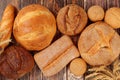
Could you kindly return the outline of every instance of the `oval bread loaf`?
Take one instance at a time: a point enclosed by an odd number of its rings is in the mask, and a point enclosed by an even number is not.
[[[34,57],[35,61],[39,67],[42,71],[45,77],[46,76],[50,76],[54,75],[64,68],[71,60],[75,58],[80,56],[80,55],[77,49],[73,44],[71,40],[68,36],[64,35],[66,36],[63,36],[59,39],[55,41],[55,42],[45,49],[35,54]]]

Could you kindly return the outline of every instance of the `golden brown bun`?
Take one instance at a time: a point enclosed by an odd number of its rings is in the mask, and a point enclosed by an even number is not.
[[[93,66],[100,65],[108,65],[112,63],[119,55],[120,51],[120,37],[117,33],[117,32],[114,31],[113,28],[112,28],[107,24],[103,22],[97,22],[95,23],[94,23],[88,26],[82,33],[79,39],[78,43],[78,47],[82,57],[87,63]]]
[[[26,74],[26,73],[31,71],[34,66],[34,60],[32,56],[28,51],[23,48],[19,46],[11,46],[9,47],[4,51],[2,55],[0,55],[0,73],[4,76],[8,78],[14,79],[19,78]]]
[[[75,58],[80,56],[80,55],[77,49],[73,44],[71,40],[68,36],[64,35],[66,36],[63,36],[59,39],[55,41],[55,42],[45,49],[41,51],[34,55],[34,58],[37,64],[41,70],[43,72],[44,76],[50,76],[54,75],[64,68],[71,60]]]
[[[91,6],[88,10],[88,16],[90,20],[94,22],[97,21],[103,20],[104,16],[104,10],[101,6],[95,5],[96,6]]]
[[[76,76],[81,76],[86,72],[87,66],[86,62],[81,58],[75,58],[75,59],[71,61],[70,65],[70,69],[71,73],[72,73]]]
[[[113,7],[111,8],[106,11],[105,18],[105,22],[107,23],[112,27],[116,29],[116,28],[120,28],[120,8],[116,7]]]
[[[4,48],[8,45],[11,40],[10,41],[12,31],[13,23],[14,23],[14,19],[15,13],[14,15],[15,8],[11,5],[7,5],[7,7],[6,7],[4,12],[2,18],[0,26],[0,55],[4,50]]]
[[[80,33],[86,25],[87,24],[87,20],[88,18],[86,13],[84,9],[81,7],[77,5],[73,4],[70,4],[66,6],[61,9],[60,10],[58,13],[57,18],[57,22],[58,28],[60,31],[61,32],[64,34],[69,35],[75,35]]]
[[[34,4],[27,6],[20,10],[16,18],[14,23],[13,32],[14,36],[18,43],[19,43],[28,50],[40,50],[48,46],[51,42],[56,32],[56,22],[54,17],[52,13],[46,8],[40,5]]]

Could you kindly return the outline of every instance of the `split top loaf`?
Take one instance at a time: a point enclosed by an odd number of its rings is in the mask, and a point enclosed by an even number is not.
[[[80,55],[77,49],[73,44],[71,40],[68,36],[64,35],[66,36],[63,36],[59,39],[55,41],[55,42],[45,49],[35,54],[34,57],[35,61],[39,67],[42,71],[45,77],[46,76],[50,76],[54,75],[64,68],[71,60],[75,58],[80,56]]]
[[[79,39],[78,43],[78,47],[82,57],[87,63],[93,66],[104,65],[108,65],[110,64],[119,56],[120,52],[120,37],[117,33],[112,27],[107,24],[103,22],[95,22],[97,23],[90,24],[82,33]]]
[[[78,34],[83,30],[87,23],[88,18],[86,13],[84,9],[81,7],[75,4],[70,4],[60,9],[59,13],[58,11],[57,20],[57,24],[58,28],[60,31],[62,33],[66,35],[74,35]]]

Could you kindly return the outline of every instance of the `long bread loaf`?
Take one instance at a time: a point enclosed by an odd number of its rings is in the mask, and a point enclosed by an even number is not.
[[[13,6],[12,5],[8,5],[5,9],[5,10],[3,14],[0,26],[0,55],[2,53],[5,47],[9,44],[12,31],[13,21],[14,23],[14,18],[15,14],[14,16],[14,10],[15,10]]]
[[[51,76],[57,73],[61,70],[73,59],[77,57],[79,57],[80,54],[79,53],[77,49],[74,45],[69,37],[65,35],[65,36],[62,37],[56,41],[48,47],[42,51],[39,52],[34,55],[34,58],[37,64],[42,71],[45,77],[46,76]]]

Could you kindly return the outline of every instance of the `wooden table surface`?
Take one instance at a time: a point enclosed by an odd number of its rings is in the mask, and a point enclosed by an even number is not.
[[[90,6],[95,5],[99,5],[103,7],[105,11],[109,8],[115,6],[120,7],[120,0],[0,0],[0,19],[1,21],[2,14],[7,4],[13,4],[17,9],[18,10],[19,10],[25,6],[26,6],[30,4],[40,4],[47,7],[55,16],[55,18],[57,14],[60,9],[61,8],[66,5],[69,4],[73,3],[77,4],[82,7],[87,11]],[[40,70],[37,66],[36,64],[35,66],[31,72],[26,74],[26,75],[19,79],[15,79],[18,80],[77,80],[79,79],[74,79],[70,77],[72,76],[68,74],[70,74],[68,68],[68,66],[64,68],[64,69],[54,76],[48,78],[44,77]],[[79,35],[78,35],[74,37],[71,37],[75,44],[77,43],[77,38],[78,40]],[[59,38],[61,35],[62,34],[57,31],[57,33],[55,37],[55,39]],[[4,77],[0,75],[0,80],[13,80],[11,79],[7,79]],[[120,35],[120,30],[117,30],[119,33]]]

